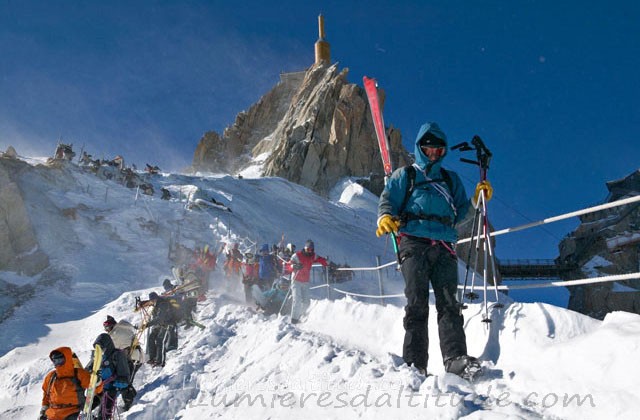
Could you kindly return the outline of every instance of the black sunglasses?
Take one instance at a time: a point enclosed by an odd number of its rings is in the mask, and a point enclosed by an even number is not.
[[[55,367],[60,366],[64,364],[65,362],[65,358],[63,354],[58,352],[57,353],[53,353],[50,357]]]

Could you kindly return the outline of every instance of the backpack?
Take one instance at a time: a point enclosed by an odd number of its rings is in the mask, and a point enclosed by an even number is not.
[[[80,381],[77,375],[78,368],[74,368],[74,377],[63,377],[59,379],[70,379],[75,386],[77,395],[78,403],[78,407],[83,407],[85,403],[85,399],[84,390],[81,385]],[[54,371],[52,375],[48,384],[46,393],[48,401],[50,401],[50,394],[51,388],[53,384],[57,379],[57,371]]]
[[[453,182],[451,176],[448,171],[441,167],[440,171],[442,179],[433,179],[416,184],[416,168],[412,165],[404,166],[408,179],[407,187],[403,201],[399,209],[399,212],[402,223],[405,224],[411,219],[419,218],[433,220],[440,222],[446,225],[453,225],[453,223],[449,217],[444,217],[433,215],[418,216],[410,214],[404,211],[409,199],[416,187],[420,186],[444,181],[450,193],[453,191]],[[451,201],[452,208],[456,214],[457,213],[455,207]]]
[[[273,279],[276,275],[276,264],[275,257],[270,254],[264,256],[260,256],[259,265],[259,270],[258,274],[261,279]]]
[[[111,337],[115,347],[118,349],[125,349],[130,347],[136,335],[136,330],[134,326],[130,323],[121,319],[114,327],[109,333]]]

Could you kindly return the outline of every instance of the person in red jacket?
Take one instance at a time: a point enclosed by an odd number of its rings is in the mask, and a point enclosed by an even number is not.
[[[84,390],[89,387],[90,377],[90,373],[81,367],[79,361],[75,366],[73,351],[68,347],[59,347],[51,352],[49,357],[55,368],[46,375],[42,387],[43,391],[42,406],[39,418],[41,420],[57,420],[76,419],[79,413],[83,409],[84,403]]]
[[[191,264],[189,269],[196,273],[197,277],[200,281],[201,286],[199,290],[199,295],[204,298],[205,293],[209,290],[209,281],[210,273],[216,269],[217,257],[210,250],[207,244],[203,249],[197,248],[193,255]]]
[[[289,262],[292,272],[292,280],[291,284],[292,302],[291,322],[295,324],[299,322],[301,317],[306,311],[310,305],[309,282],[311,268],[314,263],[318,263],[325,267],[329,264],[326,259],[315,254],[313,241],[309,239],[306,242],[303,250],[296,252],[291,258]]]

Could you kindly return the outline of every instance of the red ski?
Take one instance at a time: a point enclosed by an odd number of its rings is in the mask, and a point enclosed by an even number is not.
[[[385,130],[378,92],[377,85],[375,79],[364,76],[363,79],[365,89],[368,99],[374,124],[376,134],[383,163],[383,167],[385,175],[385,185],[393,170],[391,162],[389,142]],[[399,253],[397,237],[395,233],[391,232],[392,243],[396,256],[399,268],[401,263]]]
[[[364,76],[363,79],[365,90],[367,95],[374,124],[376,134],[382,158],[384,172],[387,177],[391,175],[392,171],[389,143],[386,135],[384,123],[382,115],[377,87],[377,83],[375,79]]]

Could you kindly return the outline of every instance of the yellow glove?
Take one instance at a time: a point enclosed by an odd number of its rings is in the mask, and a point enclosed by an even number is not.
[[[384,234],[394,233],[397,232],[400,226],[400,220],[396,217],[394,217],[388,214],[386,214],[378,219],[378,226],[375,234],[379,237]]]
[[[478,183],[476,187],[474,196],[472,200],[474,207],[477,207],[478,201],[480,194],[480,192],[484,190],[484,194],[485,202],[488,202],[492,197],[493,193],[493,189],[489,181],[485,180]]]

